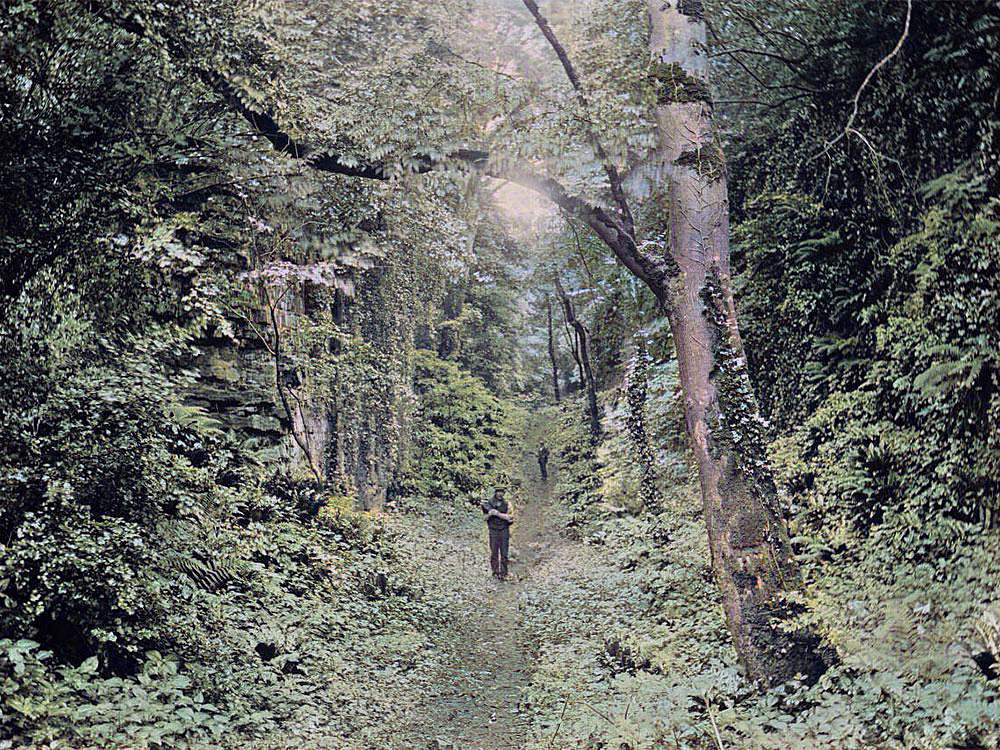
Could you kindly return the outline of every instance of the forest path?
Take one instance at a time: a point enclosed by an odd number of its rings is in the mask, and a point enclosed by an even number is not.
[[[429,527],[414,535],[409,545],[425,573],[443,589],[437,593],[447,599],[448,620],[431,636],[437,669],[423,684],[413,686],[422,693],[406,727],[400,727],[390,746],[395,750],[520,750],[526,743],[531,718],[519,711],[523,688],[529,684],[540,648],[538,623],[527,622],[526,615],[533,610],[526,604],[534,597],[544,596],[553,578],[582,565],[600,564],[585,545],[565,538],[563,517],[551,495],[552,478],[546,483],[528,479],[515,503],[515,521],[511,537],[510,572],[507,582],[495,582],[489,572],[486,526],[479,513],[467,508],[453,515],[429,519]]]

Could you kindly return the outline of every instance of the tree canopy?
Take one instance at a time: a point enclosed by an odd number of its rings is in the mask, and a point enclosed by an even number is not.
[[[498,694],[518,703],[503,739],[520,747],[993,748],[1000,739],[1000,557],[1000,189],[1000,5],[995,1],[481,0],[3,0],[0,24],[0,748],[393,747],[461,738],[438,699],[465,658],[518,663]],[[515,584],[487,595],[472,563],[482,498],[495,484],[512,488]],[[492,690],[473,665],[456,677],[459,724],[480,708],[467,694]],[[541,448],[552,455],[549,484],[534,476]],[[492,656],[476,651],[480,640],[503,642]],[[497,625],[469,626],[493,610]]]

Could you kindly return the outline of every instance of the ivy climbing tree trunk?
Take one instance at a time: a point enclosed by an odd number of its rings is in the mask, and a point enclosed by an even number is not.
[[[564,314],[563,319],[566,342],[577,368],[578,378],[582,388],[584,388],[587,381],[582,361],[580,355],[580,337],[577,331],[568,324]]]
[[[559,373],[554,338],[551,300],[547,297],[546,302],[548,344],[548,352],[551,364],[552,372],[552,380],[555,400],[558,404],[561,400],[561,395],[559,383]]]
[[[658,85],[656,166],[648,194],[661,220],[660,238],[652,237],[663,257],[655,259],[664,272],[650,275],[651,285],[668,312],[677,353],[687,426],[698,467],[713,568],[738,656],[749,678],[760,684],[775,684],[799,673],[814,674],[819,666],[810,637],[785,632],[777,626],[788,613],[784,594],[799,581],[766,455],[766,435],[750,383],[734,305],[730,273],[728,200],[724,158],[714,125],[708,85],[705,29],[701,0],[648,0],[652,66]]]
[[[580,337],[578,332],[568,324],[564,313],[563,319],[564,327],[564,334],[566,338],[566,342],[577,368],[579,382],[582,389],[587,382],[583,364],[580,354]]]
[[[626,406],[626,423],[634,454],[640,470],[640,494],[645,508],[651,513],[658,514],[663,510],[656,484],[655,459],[646,428],[645,411],[648,389],[648,357],[644,339],[638,334],[635,338],[635,352],[629,364],[625,384]]]
[[[466,286],[464,280],[460,280],[449,289],[442,304],[443,319],[438,326],[438,354],[440,358],[447,359],[457,355],[461,352],[460,325],[460,320],[466,296]]]

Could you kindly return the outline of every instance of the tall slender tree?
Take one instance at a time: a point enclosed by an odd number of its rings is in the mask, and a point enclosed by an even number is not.
[[[671,324],[679,366],[688,434],[697,460],[713,568],[736,649],[748,674],[757,681],[773,682],[816,669],[807,638],[793,636],[776,626],[786,610],[784,594],[797,584],[797,572],[790,556],[790,545],[766,455],[765,432],[750,382],[736,315],[730,271],[728,194],[724,156],[715,126],[708,82],[706,27],[701,0],[648,0],[651,60],[658,85],[656,114],[657,138],[649,195],[664,223],[655,225],[662,237],[651,237],[659,266],[667,270],[650,285],[665,308]]]
[[[559,372],[557,360],[553,327],[552,306],[551,301],[547,295],[546,302],[548,350],[552,371],[552,381],[555,400],[558,404],[561,400],[561,395],[559,381]]]
[[[639,171],[645,184],[630,192],[593,131],[589,134],[596,158],[602,163],[616,210],[606,210],[567,195],[558,184],[546,179],[536,185],[570,213],[586,221],[623,264],[652,290],[670,321],[677,354],[688,434],[697,462],[713,569],[737,653],[748,677],[759,684],[772,684],[820,668],[810,636],[785,631],[780,624],[789,612],[785,594],[798,586],[798,576],[766,454],[766,435],[750,382],[735,310],[730,271],[728,199],[725,160],[714,119],[708,76],[706,25],[701,0],[648,0],[650,66],[657,88],[656,141]],[[589,106],[573,62],[533,0],[523,0],[563,67],[582,107]],[[638,225],[634,216],[647,217]]]
[[[555,279],[555,287],[563,308],[566,324],[571,327],[574,333],[587,397],[591,436],[594,441],[598,441],[602,433],[600,409],[597,396],[596,383],[591,362],[590,334],[585,324],[576,315],[575,307],[571,298],[563,286],[557,275]]]

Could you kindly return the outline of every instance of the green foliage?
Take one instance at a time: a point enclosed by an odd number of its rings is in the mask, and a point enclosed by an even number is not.
[[[926,527],[912,525],[899,540],[899,527],[884,527],[845,556],[837,553],[840,536],[828,529],[821,540],[798,537],[806,582],[799,627],[811,627],[838,653],[839,661],[812,687],[791,682],[761,696],[739,676],[711,572],[697,487],[681,448],[658,453],[660,467],[677,466],[661,486],[665,511],[657,518],[641,517],[637,477],[630,477],[627,425],[612,412],[599,458],[562,449],[558,484],[573,529],[580,528],[605,567],[597,567],[580,552],[544,597],[527,599],[528,617],[548,634],[524,702],[535,716],[530,747],[733,748],[748,750],[870,748],[940,750],[957,747],[996,747],[1000,737],[1000,686],[981,671],[974,658],[987,653],[996,637],[992,605],[1000,594],[996,536],[968,539],[967,551],[943,561],[901,561],[899,546],[928,544]],[[652,379],[651,430],[655,445],[670,446],[681,432],[675,403],[676,369],[660,365]],[[574,419],[555,424],[554,442],[573,443],[566,430],[586,435],[586,414],[577,406]],[[843,506],[828,509],[827,519],[850,515]],[[589,499],[585,515],[578,512],[580,497]],[[829,434],[829,428],[815,427],[817,435]],[[594,471],[603,481],[594,490]]]
[[[458,321],[463,329],[459,335],[467,342],[460,350],[457,359],[466,370],[483,381],[492,392],[502,396],[508,396],[519,387],[520,355],[516,348],[516,338],[519,322],[515,305],[514,284],[510,278],[503,279],[501,283],[494,283],[486,276],[483,287],[478,284],[468,290],[466,306],[462,316]]]
[[[913,275],[901,274],[898,282],[903,314],[891,314],[876,331],[875,359],[861,389],[851,394],[833,394],[800,428],[778,443],[776,454],[783,487],[804,512],[803,528],[813,529],[835,544],[849,543],[872,533],[873,527],[884,524],[900,533],[897,551],[902,556],[923,559],[939,546],[955,553],[965,549],[965,538],[979,527],[996,525],[998,490],[995,436],[998,407],[997,355],[990,332],[997,329],[996,308],[1000,297],[995,281],[1000,260],[996,238],[999,227],[994,204],[988,204],[971,220],[936,209],[929,213],[922,229],[892,249],[898,268],[917,267]],[[924,539],[914,539],[907,529],[922,528]]]
[[[461,498],[477,503],[477,497],[498,481],[509,482],[516,477],[521,455],[521,414],[508,403],[491,394],[482,382],[460,369],[456,364],[438,359],[431,351],[419,350],[415,356],[415,389],[419,400],[412,437],[414,450],[410,463],[403,472],[399,492],[420,497],[433,497],[453,500]]]
[[[706,100],[709,91],[647,64],[644,2],[593,0],[545,8],[577,65],[588,105],[567,85],[519,4],[410,0],[296,3],[27,1],[5,4],[0,20],[0,550],[0,743],[143,748],[373,747],[412,710],[444,605],[400,538],[415,519],[373,512],[388,485],[413,508],[439,498],[438,516],[520,470],[523,414],[504,398],[524,387],[525,252],[507,236],[478,177],[458,169],[408,176],[415,152],[439,156],[469,145],[544,164],[570,191],[604,206],[605,178],[589,144],[595,133],[623,173],[652,145],[650,106],[659,99]],[[608,404],[609,436],[595,449],[578,399],[542,413],[572,534],[600,551],[605,568],[559,576],[545,600],[522,603],[532,620],[552,627],[526,698],[536,718],[535,746],[908,748],[997,747],[997,691],[972,658],[997,652],[997,528],[1000,491],[1000,268],[996,99],[1000,25],[995,2],[915,3],[907,43],[860,94],[855,131],[840,134],[861,83],[899,31],[908,3],[736,2],[715,9],[718,77],[744,104],[725,105],[741,309],[752,377],[779,439],[771,448],[806,577],[799,624],[819,632],[841,660],[815,686],[787,685],[760,698],[739,680],[724,631],[685,445],[674,361],[651,368],[647,414],[638,377],[625,404]],[[657,302],[588,235],[573,232],[540,249],[539,277],[558,262],[593,333],[595,368],[603,387],[617,386],[630,333],[645,326],[658,358],[670,349]],[[395,179],[375,185],[313,174],[252,131],[233,106],[272,115],[317,153],[336,150],[345,162],[382,161]],[[483,29],[503,28],[489,54],[513,61],[499,74],[483,61]],[[303,481],[301,436],[316,441],[316,480]],[[729,425],[729,438],[763,439],[757,424]],[[550,393],[544,343],[533,382]],[[659,515],[638,512],[654,489],[664,505]],[[718,174],[716,158],[687,159]]]
[[[762,411],[781,426],[794,424],[806,416],[837,383],[851,382],[859,363],[847,357],[837,358],[831,345],[821,347],[819,339],[849,316],[843,270],[830,263],[830,256],[837,251],[840,237],[823,213],[821,206],[810,201],[806,196],[783,193],[767,193],[756,197],[748,206],[749,218],[732,229],[733,255],[737,262],[752,264],[756,270],[752,283],[743,278],[735,292],[740,305],[740,330],[748,340],[747,355],[752,372],[759,374],[755,383]],[[837,347],[846,347],[848,342],[838,340]],[[782,332],[781,337],[771,334],[776,329]]]
[[[903,4],[854,8],[840,18],[823,17],[807,3],[797,17],[796,38],[838,38],[822,66],[809,72],[811,52],[780,76],[811,75],[814,111],[796,104],[759,116],[769,125],[765,139],[743,132],[734,143],[735,261],[743,271],[738,297],[751,372],[765,412],[781,438],[776,448],[783,488],[793,509],[803,512],[802,532],[820,536],[833,546],[856,543],[883,525],[898,534],[897,554],[910,559],[961,552],[979,528],[996,525],[996,415],[997,245],[995,128],[996,53],[1000,22],[994,3],[914,4],[910,30],[900,54],[874,79],[861,98],[856,132],[830,146],[807,133],[847,119],[828,87],[864,76],[874,63],[855,34],[897,22]],[[743,9],[735,7],[731,34],[739,33]]]
[[[553,416],[553,423],[557,426],[552,434],[553,444],[550,450],[558,468],[556,490],[557,496],[572,512],[570,527],[579,527],[595,504],[601,500],[599,492],[601,484],[598,474],[597,457],[587,422],[580,421],[583,415],[589,420],[585,398],[575,397],[564,402]]]
[[[0,737],[18,738],[54,747],[97,746],[109,748],[197,748],[207,750],[218,748],[223,737],[237,728],[260,720],[264,715],[238,717],[223,711],[206,700],[203,693],[190,691],[191,679],[179,671],[178,663],[153,651],[147,653],[141,671],[133,678],[101,678],[96,657],[89,658],[77,667],[55,667],[51,652],[39,650],[38,644],[31,641],[0,640],[0,676],[5,700],[0,708],[0,720],[4,727]]]
[[[640,470],[639,493],[643,500],[644,506],[652,512],[657,512],[659,508],[659,499],[655,481],[656,474],[655,463],[646,428],[646,405],[648,389],[649,365],[645,342],[641,336],[636,336],[635,341],[635,351],[631,360],[623,388],[626,405],[626,426],[635,460]]]
[[[187,488],[191,465],[184,452],[197,450],[212,439],[168,420],[174,387],[152,355],[162,350],[159,345],[93,351],[90,364],[78,368],[50,359],[36,359],[28,372],[37,388],[33,402],[17,401],[18,378],[3,393],[3,493],[7,500],[0,509],[1,591],[0,634],[25,633],[65,658],[80,659],[98,651],[111,663],[133,659],[140,652],[146,621],[157,616],[142,570],[151,564],[149,542],[160,514],[175,512]],[[121,644],[112,634],[131,633]],[[38,372],[42,363],[53,367],[49,373]],[[125,359],[124,367],[114,364],[117,357]]]

